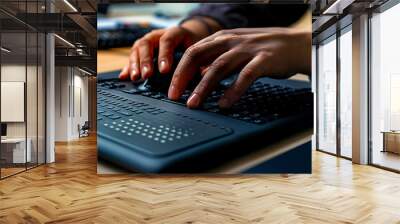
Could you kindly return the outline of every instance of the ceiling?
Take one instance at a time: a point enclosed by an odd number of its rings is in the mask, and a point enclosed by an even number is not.
[[[86,69],[92,71],[96,71],[96,56],[97,38],[96,25],[97,21],[96,16],[97,3],[96,0],[0,0],[0,27],[2,34],[2,46],[5,46],[12,51],[8,54],[9,58],[20,58],[28,52],[28,59],[31,54],[35,55],[37,50],[36,37],[37,33],[55,33],[68,42],[74,45],[67,44],[59,38],[55,38],[56,65],[63,64],[79,66],[84,63]],[[31,31],[35,34],[30,34]],[[39,48],[44,46],[39,45]],[[25,52],[25,45],[27,47]]]

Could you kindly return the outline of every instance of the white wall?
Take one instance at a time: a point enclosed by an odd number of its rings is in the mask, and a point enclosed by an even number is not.
[[[1,82],[24,82],[26,86],[26,104],[23,105],[19,112],[24,114],[26,113],[27,119],[21,122],[7,122],[7,138],[25,138],[26,135],[29,140],[29,142],[32,153],[33,162],[36,162],[36,158],[39,158],[40,163],[44,163],[44,135],[45,133],[44,128],[45,122],[43,114],[44,104],[43,75],[40,70],[36,71],[41,66],[27,66],[19,64],[3,64],[1,67]],[[2,112],[12,113],[12,108],[2,107]],[[20,94],[24,94],[25,90],[21,90]],[[36,156],[38,152],[40,156]],[[2,95],[2,98],[7,96]]]
[[[77,69],[69,67],[56,67],[56,80],[55,84],[56,88],[55,95],[55,141],[67,141],[79,138],[78,128],[78,124],[83,125],[88,119],[88,79]],[[81,106],[82,113],[80,113],[79,106],[80,104]]]
[[[1,81],[11,81],[26,82],[25,78],[26,74],[26,69],[25,65],[11,64],[7,65],[2,65],[1,68]],[[25,126],[26,126],[25,122],[7,122],[7,136],[10,137],[25,137]],[[28,66],[28,72],[34,68],[32,66]],[[1,110],[7,110],[7,108],[1,108]]]
[[[68,110],[69,106],[68,102],[69,98],[69,77],[68,75],[70,70],[66,67],[56,67],[55,70],[55,114],[55,141],[64,141],[68,140],[69,125],[68,122],[69,111]]]

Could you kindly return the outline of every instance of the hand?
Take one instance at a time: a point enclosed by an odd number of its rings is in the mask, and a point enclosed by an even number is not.
[[[187,49],[177,67],[175,71],[169,88],[168,97],[173,100],[179,99],[189,82],[197,72],[206,67],[202,74],[202,78],[188,100],[187,106],[191,108],[197,108],[215,88],[222,79],[236,71],[241,70],[237,79],[224,93],[219,102],[220,107],[225,108],[230,107],[234,102],[238,101],[252,83],[259,77],[264,75],[276,78],[288,78],[288,74],[301,73],[309,74],[311,69],[311,33],[288,28],[269,28],[255,29],[250,28],[225,31],[220,31],[198,42]]]
[[[140,78],[145,79],[149,78],[154,72],[153,58],[157,56],[154,53],[154,49],[159,48],[158,62],[158,66],[160,73],[165,74],[171,71],[173,63],[173,55],[175,50],[178,46],[182,46],[186,48],[203,38],[209,35],[207,28],[205,25],[197,20],[188,20],[180,26],[164,29],[153,30],[140,39],[135,42],[131,50],[128,64],[123,68],[120,74],[120,79],[125,79],[129,78],[132,80],[136,80]],[[214,21],[208,18],[202,19],[217,31],[219,29],[219,25]]]

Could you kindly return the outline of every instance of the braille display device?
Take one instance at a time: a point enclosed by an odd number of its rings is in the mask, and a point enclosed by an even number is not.
[[[306,130],[312,128],[313,112],[313,98],[309,82],[290,80],[277,80],[265,77],[258,79],[231,109],[220,109],[217,103],[224,90],[229,87],[236,78],[235,74],[221,81],[218,86],[199,109],[190,109],[186,107],[186,102],[198,80],[194,80],[178,101],[172,101],[167,98],[167,93],[172,75],[162,75],[157,72],[146,81],[136,82],[118,79],[118,71],[98,75],[97,95],[98,145],[98,156],[102,159],[135,172],[157,173],[164,172],[174,173],[205,172],[210,169],[225,161],[250,152],[277,140],[285,138],[288,134]],[[182,54],[177,52],[174,62],[178,61]]]

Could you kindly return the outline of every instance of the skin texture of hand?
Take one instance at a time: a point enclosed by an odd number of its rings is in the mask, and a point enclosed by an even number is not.
[[[154,52],[157,47],[159,49],[158,64],[159,71],[163,74],[169,73],[173,63],[173,57],[174,51],[178,46],[182,46],[186,49],[191,45],[209,35],[207,28],[204,24],[198,20],[188,20],[180,26],[164,29],[153,30],[140,39],[135,42],[131,50],[128,64],[123,68],[120,74],[120,79],[125,79],[138,80],[139,78],[146,79],[152,75],[154,70],[153,65]],[[209,26],[216,30],[220,29],[218,24],[214,21],[208,18],[203,18],[203,22],[207,22]]]
[[[289,28],[247,28],[243,29],[223,30],[203,39],[192,45],[186,50],[174,73],[168,93],[168,97],[173,100],[178,100],[190,81],[196,73],[201,72],[202,78],[188,100],[187,105],[190,108],[195,108],[199,106],[215,88],[220,80],[224,79],[228,75],[236,71],[240,71],[237,80],[224,93],[219,102],[220,107],[227,108],[240,99],[240,97],[255,80],[261,76],[268,76],[274,78],[286,78],[292,74],[299,73],[310,74],[311,66],[311,33],[307,31],[303,31]],[[200,70],[205,67],[205,70]]]

